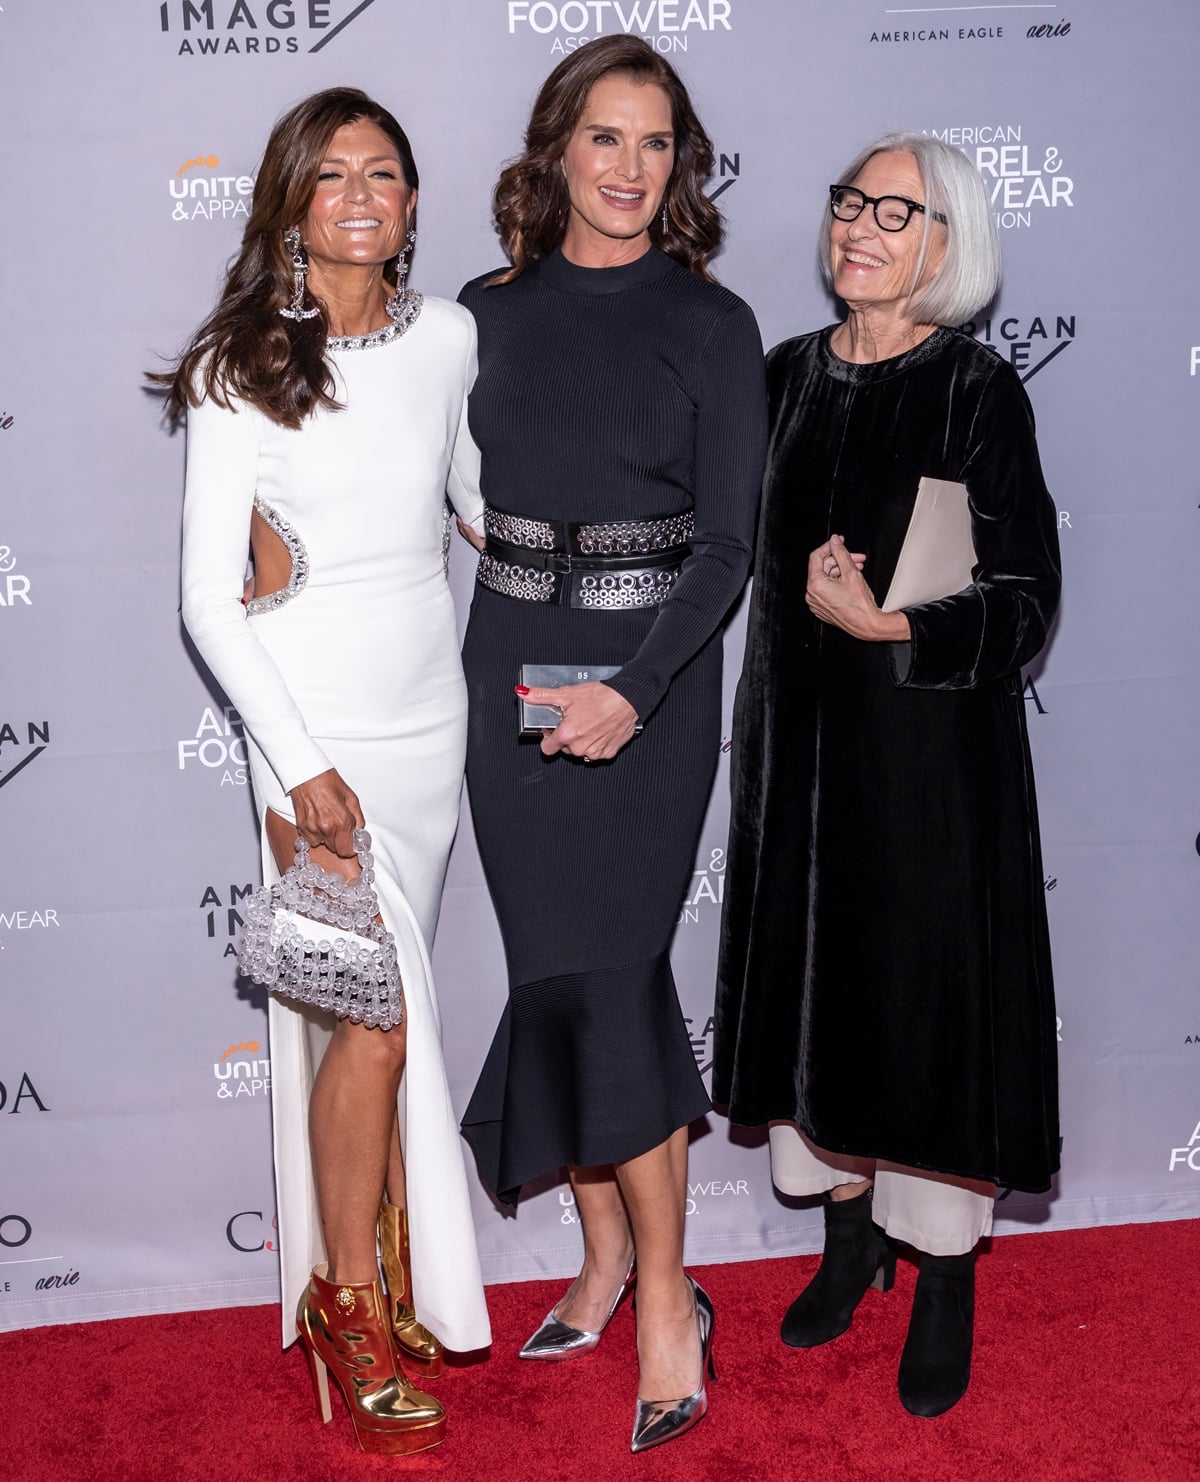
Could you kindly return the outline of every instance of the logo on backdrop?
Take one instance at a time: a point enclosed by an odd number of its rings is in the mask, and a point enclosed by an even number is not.
[[[1003,25],[991,26],[967,25],[936,26],[932,25],[911,28],[872,30],[869,41],[873,44],[920,44],[959,41],[969,41],[973,42],[1001,40],[1005,34]]]
[[[696,1217],[701,1214],[703,1206],[714,1199],[724,1199],[732,1197],[750,1197],[749,1181],[740,1179],[735,1181],[717,1179],[687,1184],[686,1215]],[[569,1185],[558,1190],[558,1201],[560,1208],[560,1223],[568,1226],[578,1224],[580,1219],[573,1190]]]
[[[723,900],[725,861],[725,850],[721,848],[711,849],[708,865],[693,871],[690,885],[687,890],[676,924],[694,924],[700,921],[702,911],[710,907],[719,908]]]
[[[1190,348],[1190,376],[1195,377],[1200,371],[1200,346],[1194,346]]]
[[[163,0],[159,8],[160,31],[171,38],[179,56],[256,56],[321,52],[375,2],[371,0],[266,0]]]
[[[180,221],[248,218],[250,201],[255,186],[252,176],[216,172],[220,169],[220,157],[215,154],[201,154],[182,163],[167,183],[172,204],[171,220]]]
[[[218,1099],[253,1099],[261,1095],[269,1095],[271,1084],[270,1060],[265,1056],[257,1058],[261,1046],[257,1040],[232,1044],[212,1066]]]
[[[638,34],[660,53],[687,53],[691,38],[732,31],[734,0],[555,0],[504,0],[508,35],[534,35],[548,38],[551,55],[567,55],[595,38],[616,34]]]
[[[8,933],[18,931],[57,929],[61,926],[56,909],[42,908],[35,910],[0,910],[0,933]],[[0,935],[0,951],[4,950],[4,938]]]
[[[1056,23],[1046,23],[1030,25],[1026,32],[1027,39],[1051,39],[1065,36],[1071,33],[1072,26],[1070,20],[1063,20]]]
[[[975,163],[987,188],[998,226],[1002,229],[1031,228],[1040,211],[1074,206],[1074,180],[1065,171],[1060,147],[1024,140],[1022,125],[986,124],[925,129],[921,132],[959,148]]]
[[[11,1078],[6,1082],[0,1079],[0,1113],[11,1115],[32,1111],[45,1112],[50,1110],[31,1078],[28,1072],[24,1070],[17,1081]]]
[[[81,1275],[80,1271],[69,1267],[66,1273],[48,1275],[37,1278],[33,1284],[35,1291],[46,1291],[72,1287],[80,1281]]]
[[[224,898],[219,887],[211,884],[205,886],[199,905],[202,911],[206,911],[205,919],[208,938],[222,944],[222,957],[237,956],[236,937],[245,924],[237,906],[252,893],[254,886],[250,883],[240,886],[230,884]]]
[[[717,159],[716,186],[708,194],[709,201],[714,201],[731,189],[738,182],[741,173],[740,151],[731,155],[719,152]]]
[[[204,709],[193,736],[177,742],[178,766],[180,770],[194,769],[197,764],[215,774],[220,772],[220,786],[241,786],[247,783],[248,761],[240,716],[233,706],[225,706],[218,710],[210,706]]]
[[[6,431],[12,428],[15,419],[13,414],[4,411],[0,411],[0,431]]]
[[[969,322],[960,328],[1004,356],[1018,373],[1022,383],[1026,383],[1071,347],[1076,339],[1076,315],[1044,312],[1031,315],[1009,315]]]
[[[1032,676],[1026,676],[1023,689],[1023,696],[1027,704],[1032,702],[1038,715],[1045,715],[1049,712],[1041,701]]]
[[[1186,1146],[1172,1148],[1169,1158],[1168,1172],[1183,1171],[1200,1172],[1200,1122],[1198,1122],[1190,1137]]]
[[[0,1247],[11,1249],[23,1247],[32,1237],[32,1226],[29,1220],[18,1214],[5,1214],[0,1217]]]
[[[27,607],[32,605],[30,578],[20,572],[17,558],[11,547],[0,544],[0,607],[11,608],[20,605]]]
[[[0,787],[4,787],[47,749],[50,741],[50,730],[48,721],[36,722],[32,721],[10,722],[0,722]]]
[[[0,1249],[17,1250],[27,1246],[33,1235],[33,1227],[30,1221],[20,1213],[0,1214]],[[42,1275],[26,1272],[21,1274],[34,1292],[45,1292],[74,1287],[81,1279],[81,1272],[69,1265],[64,1272]],[[0,1269],[7,1267],[40,1265],[63,1262],[62,1256],[26,1258],[20,1257],[10,1260],[0,1259]],[[20,1282],[21,1278],[14,1276],[0,1276],[0,1294],[12,1294],[14,1281]]]
[[[870,36],[871,44],[919,44],[961,41],[997,41],[1006,39],[1005,26],[953,25],[929,25],[909,28],[873,30]],[[1026,39],[1049,39],[1068,35],[1071,31],[1071,21],[1054,22],[1030,25],[1025,32]],[[1010,28],[1007,34],[1009,38],[1018,36],[1020,31]],[[1010,8],[997,5],[997,9]]]
[[[698,1071],[703,1076],[712,1068],[713,1057],[714,1017],[711,1015],[702,1022],[685,1016],[685,1022]]]
[[[708,1181],[688,1184],[686,1210],[687,1216],[696,1217],[701,1211],[702,1205],[714,1199],[723,1199],[731,1197],[750,1197],[749,1181],[741,1179],[734,1181],[716,1179]]]
[[[237,1213],[231,1216],[225,1227],[225,1233],[228,1244],[236,1250],[243,1253],[254,1254],[266,1251],[274,1253],[277,1249],[277,1217],[272,1214],[268,1226],[263,1211],[250,1210]]]

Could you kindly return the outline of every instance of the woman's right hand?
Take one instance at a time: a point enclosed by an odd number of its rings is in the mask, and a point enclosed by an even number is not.
[[[326,847],[341,858],[352,859],[355,853],[351,832],[365,827],[363,814],[357,797],[346,784],[335,769],[330,769],[292,788],[291,794],[298,832],[311,847]]]
[[[463,521],[460,517],[456,517],[459,533],[478,551],[483,551],[485,544],[485,535],[477,531],[470,525]]]

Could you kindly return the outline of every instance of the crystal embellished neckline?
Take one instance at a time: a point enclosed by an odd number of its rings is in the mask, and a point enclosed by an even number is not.
[[[334,353],[371,349],[388,344],[405,334],[419,317],[423,303],[423,294],[413,290],[402,290],[389,299],[385,307],[392,322],[378,329],[361,335],[343,336],[327,336],[326,350]]]

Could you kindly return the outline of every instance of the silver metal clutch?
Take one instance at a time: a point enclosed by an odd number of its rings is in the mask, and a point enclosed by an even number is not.
[[[590,665],[522,664],[518,683],[527,687],[555,688],[575,685],[587,682],[604,682],[620,672],[620,666],[608,665]],[[555,729],[562,719],[562,712],[555,707],[534,705],[522,700],[520,704],[520,737],[541,740],[544,729]]]

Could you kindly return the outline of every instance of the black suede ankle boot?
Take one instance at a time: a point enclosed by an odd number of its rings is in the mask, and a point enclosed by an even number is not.
[[[849,1328],[855,1310],[870,1285],[887,1292],[894,1285],[896,1253],[882,1232],[873,1223],[871,1190],[847,1200],[833,1201],[827,1194],[824,1208],[825,1240],[821,1263],[815,1277],[790,1306],[781,1324],[781,1337],[789,1346],[807,1348],[827,1343]]]
[[[947,1257],[922,1253],[907,1338],[899,1367],[898,1388],[903,1407],[916,1416],[932,1418],[952,1408],[968,1389],[973,1339],[975,1251],[967,1254]]]

